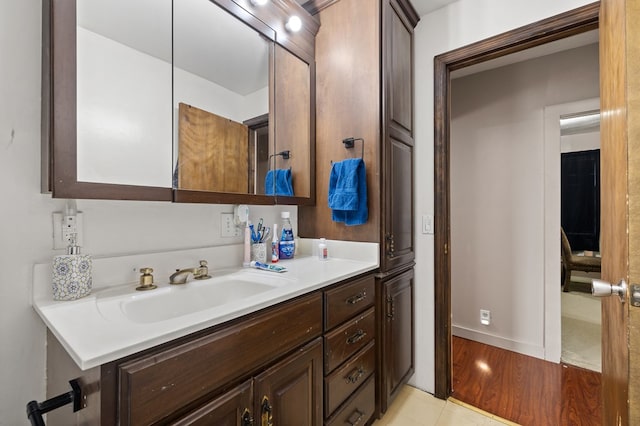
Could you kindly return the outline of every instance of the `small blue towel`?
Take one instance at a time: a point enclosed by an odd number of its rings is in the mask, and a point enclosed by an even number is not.
[[[344,160],[340,162],[333,163],[331,170],[329,183],[328,202],[329,206],[332,210],[332,220],[336,222],[342,222],[350,226],[363,224],[367,222],[368,218],[366,172],[364,161],[360,158]]]
[[[290,167],[289,169],[277,169],[268,171],[265,178],[265,194],[269,195],[294,196],[294,193],[292,183],[292,175]],[[275,177],[275,183],[274,180],[274,175]]]

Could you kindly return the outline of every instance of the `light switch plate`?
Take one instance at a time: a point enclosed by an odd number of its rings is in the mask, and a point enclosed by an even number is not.
[[[433,234],[434,232],[433,225],[434,219],[433,215],[429,214],[427,214],[422,216],[422,233],[425,234]]]

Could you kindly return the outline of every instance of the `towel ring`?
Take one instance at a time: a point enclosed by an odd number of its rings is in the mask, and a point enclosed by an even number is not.
[[[361,158],[365,159],[364,158],[364,139],[362,138],[355,138],[351,137],[349,138],[343,139],[342,143],[343,143],[346,149],[350,149],[354,148],[355,144],[355,141],[361,141],[362,143],[362,147]]]
[[[364,139],[362,138],[355,138],[351,137],[349,138],[343,139],[342,142],[344,145],[345,149],[353,149],[355,145],[355,141],[362,141],[362,146],[361,157],[364,161]],[[330,161],[331,164],[333,164],[333,161]]]
[[[276,167],[276,161],[275,157],[280,156],[285,160],[287,160],[291,158],[290,150],[286,150],[275,154],[271,154],[268,159],[269,167],[271,167],[271,160],[273,157],[274,161],[273,168],[275,171]]]

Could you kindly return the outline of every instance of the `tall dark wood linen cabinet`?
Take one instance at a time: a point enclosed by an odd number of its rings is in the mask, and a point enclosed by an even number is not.
[[[413,31],[420,17],[408,0],[313,0],[304,4],[305,8],[319,17],[321,24],[316,43],[316,205],[299,207],[299,232],[302,237],[372,242],[380,243],[380,268],[376,278],[376,406],[378,415],[385,412],[402,386],[414,373],[414,186],[414,58]],[[331,162],[363,155],[367,176],[369,218],[365,225],[347,226],[332,221],[327,199]],[[342,140],[349,137],[365,139],[362,147],[357,140],[354,149],[345,149]]]

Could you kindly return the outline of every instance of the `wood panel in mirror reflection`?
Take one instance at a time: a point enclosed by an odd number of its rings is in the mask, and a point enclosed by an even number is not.
[[[187,104],[179,103],[179,139],[178,162],[176,173],[178,177],[178,188],[183,189],[207,191],[243,193],[254,193],[254,189],[250,183],[254,183],[256,179],[249,177],[249,126]]]
[[[298,197],[309,197],[311,193],[311,181],[310,177],[311,167],[311,81],[309,65],[279,46],[275,47],[275,84],[276,90],[274,114],[275,120],[275,147],[278,152],[289,150],[291,154],[291,158],[284,160],[280,157],[275,157],[273,168],[291,168],[294,194]]]

